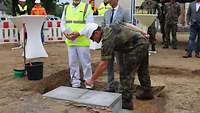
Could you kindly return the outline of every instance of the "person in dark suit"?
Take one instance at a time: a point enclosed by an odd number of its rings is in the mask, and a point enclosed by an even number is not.
[[[188,58],[192,57],[192,53],[194,44],[197,36],[198,36],[196,49],[195,52],[195,56],[198,58],[200,58],[200,0],[197,0],[195,1],[191,3],[190,3],[187,13],[187,24],[190,25],[190,34],[188,44],[187,51],[185,55],[184,54],[183,58]]]
[[[112,24],[119,24],[117,23],[122,22],[131,23],[131,20],[129,12],[124,9],[119,5],[118,0],[108,0],[108,1],[111,6],[111,8],[106,11],[104,16],[104,20],[102,24],[102,26],[110,26]],[[111,57],[112,57],[109,61],[108,67],[107,68],[108,84],[106,91],[111,92],[115,92],[114,83],[114,58],[115,56],[120,57],[122,58],[120,59],[124,59],[121,57],[124,56],[116,52],[113,52]],[[120,73],[125,70],[121,70],[120,68]],[[120,62],[122,61],[118,61],[120,66]]]

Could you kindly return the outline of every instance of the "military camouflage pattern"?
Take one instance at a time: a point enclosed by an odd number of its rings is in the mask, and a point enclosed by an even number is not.
[[[172,33],[172,46],[175,50],[177,46],[177,41],[178,43],[176,35],[177,28],[178,18],[181,12],[180,5],[179,3],[173,3],[175,4],[169,3],[166,4],[166,10],[165,8],[166,14],[165,18],[166,18],[165,26],[165,30],[166,38],[165,47],[168,48],[170,44],[170,30]]]
[[[122,93],[123,103],[126,103],[131,101],[132,97],[132,91],[135,73],[137,72],[138,76],[141,86],[145,87],[149,87],[152,85],[151,84],[148,67],[149,66],[148,61],[148,42],[141,34],[134,31],[126,26],[121,24],[116,24],[118,25],[112,25],[108,27],[103,28],[102,52],[102,60],[108,60],[110,59],[113,52],[116,51],[120,53],[121,54],[118,58],[119,62],[121,62],[120,69],[120,80],[120,85],[119,92]]]
[[[158,14],[158,18],[160,16],[160,12],[161,12],[159,4],[155,1],[151,0],[147,0],[143,2],[141,6],[142,11],[143,10],[147,10],[147,14]],[[151,46],[151,50],[155,51],[156,37],[155,38],[157,30],[156,29],[155,24],[155,20],[151,25],[150,27],[149,25],[148,32],[149,36],[150,34],[149,40],[152,47]]]

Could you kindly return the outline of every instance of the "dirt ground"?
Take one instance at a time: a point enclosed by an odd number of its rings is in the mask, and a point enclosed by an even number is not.
[[[110,113],[109,109],[105,108],[99,108],[92,106],[86,106],[64,101],[43,97],[42,94],[55,88],[62,85],[69,85],[68,71],[67,60],[67,52],[65,44],[61,43],[54,43],[45,45],[45,49],[47,50],[49,56],[48,58],[38,59],[33,61],[44,61],[44,79],[37,81],[31,81],[26,78],[17,78],[13,76],[12,70],[15,68],[23,68],[23,59],[21,56],[22,50],[12,50],[10,49],[15,46],[12,44],[0,45],[0,109],[0,113],[81,113]],[[166,87],[162,93],[156,96],[154,100],[144,101],[134,99],[134,103],[135,113],[200,113],[200,59],[194,57],[187,59],[181,57],[184,53],[184,49],[186,48],[187,40],[187,35],[183,34],[183,35],[178,34],[179,44],[179,49],[175,50],[171,49],[171,48],[163,50],[159,40],[158,43],[158,53],[150,56],[150,70],[152,82],[152,86],[165,85]],[[100,59],[100,50],[91,50],[92,61],[95,66]],[[104,76],[97,81],[96,86],[98,90],[104,90],[106,83],[106,77]],[[134,83],[138,84],[137,77]],[[160,35],[158,35],[158,40],[160,39]]]

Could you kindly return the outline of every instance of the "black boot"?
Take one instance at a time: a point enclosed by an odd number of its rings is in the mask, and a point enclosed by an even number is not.
[[[142,100],[149,100],[154,98],[152,91],[152,89],[150,87],[146,88],[148,87],[144,88],[146,87],[142,87],[136,91],[136,98]]]
[[[133,110],[134,109],[133,104],[132,98],[131,100],[125,101],[121,100],[123,101],[122,104],[122,108],[124,109]]]

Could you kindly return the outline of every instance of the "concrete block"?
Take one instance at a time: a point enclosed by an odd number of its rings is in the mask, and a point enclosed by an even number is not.
[[[119,112],[122,113],[136,113],[132,110],[123,109]]]
[[[117,93],[112,93],[99,91],[84,89],[76,88],[61,86],[43,95],[44,96],[53,98],[58,99],[65,100],[82,104],[96,106],[108,107],[111,108],[112,112],[113,113],[120,113],[120,112],[122,108],[122,98],[121,94]]]

